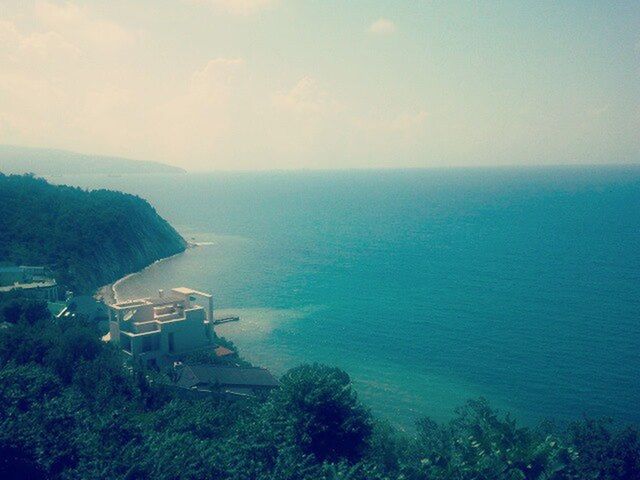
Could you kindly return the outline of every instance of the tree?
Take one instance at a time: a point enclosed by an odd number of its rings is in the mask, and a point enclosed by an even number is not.
[[[526,428],[518,427],[515,421],[508,416],[502,417],[492,410],[485,399],[470,400],[466,405],[456,410],[456,416],[446,425],[439,425],[431,420],[425,419],[418,422],[417,451],[418,471],[428,478],[442,479],[455,478],[463,480],[509,480],[514,479],[531,480],[538,479],[542,480],[570,478],[570,468],[574,457],[571,449],[564,447],[559,439],[550,435],[540,436]]]
[[[156,260],[184,251],[186,242],[146,201],[136,196],[105,190],[86,191],[79,188],[51,185],[42,179],[31,176],[7,175],[0,174],[0,260],[16,264],[47,265],[53,268],[57,281],[77,292],[89,292],[130,272],[139,270]]]
[[[0,320],[10,323],[15,324],[20,321],[24,321],[32,325],[38,321],[50,319],[51,315],[47,307],[46,302],[37,300],[15,297],[5,300],[0,306]]]
[[[304,453],[311,454],[319,461],[337,461],[344,460],[354,462],[360,459],[365,449],[372,430],[371,414],[358,400],[348,375],[340,369],[317,364],[296,367],[285,374],[281,380],[281,388],[276,390],[270,401],[268,420],[280,430],[287,440],[299,446]]]
[[[0,478],[111,478],[115,479],[332,480],[515,480],[616,480],[640,478],[640,436],[636,428],[617,428],[608,420],[583,420],[556,434],[546,423],[534,429],[520,427],[512,418],[495,412],[484,399],[470,401],[446,424],[423,418],[413,433],[399,433],[386,423],[374,423],[367,409],[360,404],[348,375],[339,369],[321,365],[305,365],[290,370],[281,378],[281,388],[272,392],[267,399],[217,396],[188,399],[162,386],[162,378],[126,366],[118,350],[98,340],[95,325],[77,320],[21,322],[0,329]]]
[[[572,423],[568,430],[568,441],[572,443],[579,456],[579,461],[575,463],[576,477],[583,479],[613,480],[634,479],[640,478],[640,434],[637,429],[630,427],[616,430],[611,419],[587,419]]]

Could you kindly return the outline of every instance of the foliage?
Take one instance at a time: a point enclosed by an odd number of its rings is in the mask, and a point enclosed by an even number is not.
[[[340,369],[317,364],[300,366],[291,370],[282,377],[280,389],[273,395],[268,412],[270,423],[278,426],[282,434],[286,435],[307,454],[313,455],[317,460],[334,462],[343,460],[353,463],[361,458],[372,430],[370,413],[359,402],[348,375]]]
[[[613,422],[609,419],[585,419],[571,425],[568,432],[569,441],[580,453],[580,461],[575,463],[577,477],[587,480],[591,479],[608,480],[623,478],[635,479],[640,477],[640,432],[636,429],[631,428],[613,429]]]
[[[518,427],[515,421],[508,417],[501,417],[492,410],[484,399],[470,401],[463,407],[457,410],[457,416],[447,425],[440,425],[425,419],[418,423],[417,451],[420,458],[420,471],[430,478],[491,479],[555,479],[568,478],[566,466],[571,464],[575,457],[573,449],[568,449],[563,446],[560,440],[551,435],[541,436],[528,429]]]
[[[6,322],[14,324],[24,320],[28,323],[33,324],[39,319],[48,317],[49,313],[45,302],[32,299],[22,298],[12,293],[0,296],[0,322]]]
[[[161,388],[155,373],[126,367],[119,351],[98,340],[95,325],[78,320],[53,320],[46,311],[35,307],[33,316],[25,315],[21,305],[18,316],[12,303],[9,315],[14,321],[0,331],[0,478],[120,479],[327,480],[402,480],[625,479],[639,478],[640,438],[637,428],[617,428],[611,421],[582,420],[557,433],[545,425],[532,429],[518,426],[513,419],[495,412],[484,399],[471,401],[456,411],[453,419],[445,425],[423,418],[413,434],[397,432],[390,424],[374,420],[368,410],[359,402],[348,375],[339,369],[320,365],[302,365],[283,375],[280,388],[265,399],[230,400],[216,396],[204,399],[187,399]]]
[[[156,260],[183,251],[186,243],[169,224],[159,216],[147,202],[136,196],[105,190],[86,191],[78,188],[51,185],[44,180],[30,176],[7,175],[0,174],[0,260],[17,264],[47,265],[53,268],[59,282],[79,292],[89,291],[142,268]]]

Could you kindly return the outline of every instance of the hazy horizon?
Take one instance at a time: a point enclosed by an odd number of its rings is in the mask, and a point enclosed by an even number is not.
[[[279,0],[54,1],[8,1],[0,8],[0,143],[161,162],[193,171],[230,170],[307,170],[573,165],[638,164],[640,154],[640,3],[627,1],[612,5],[602,2],[512,2],[500,5],[436,2],[298,2]]]

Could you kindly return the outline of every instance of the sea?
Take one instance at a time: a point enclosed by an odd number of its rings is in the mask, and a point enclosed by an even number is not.
[[[119,299],[152,295],[159,290],[183,285],[213,293],[218,315],[239,315],[242,320],[217,327],[218,334],[232,340],[245,358],[279,375],[300,364],[316,362],[339,367],[349,373],[360,398],[378,416],[403,429],[411,429],[416,420],[425,416],[444,422],[469,399],[484,397],[496,408],[528,426],[545,419],[563,423],[585,416],[608,416],[622,422],[640,422],[640,166],[608,167],[501,168],[400,170],[190,173],[185,175],[57,176],[50,181],[90,188],[108,188],[136,194],[148,200],[183,236],[199,246],[153,265],[117,285]]]

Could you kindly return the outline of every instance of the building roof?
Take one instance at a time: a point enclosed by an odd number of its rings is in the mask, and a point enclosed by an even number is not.
[[[158,306],[170,304],[178,302],[184,302],[185,300],[184,296],[170,292],[165,292],[160,296],[156,296],[145,299],[154,306]]]
[[[177,287],[170,290],[160,290],[158,295],[150,297],[123,301],[114,303],[109,306],[114,309],[129,309],[143,305],[162,306],[177,303],[185,302],[192,299],[188,299],[189,296],[197,296],[207,298],[213,298],[210,294],[185,287]]]
[[[149,305],[158,306],[167,305],[179,302],[184,302],[185,298],[181,295],[169,292],[165,292],[160,296],[150,297],[132,300],[127,300],[110,305],[110,307],[118,309],[126,309],[139,307],[145,305]]]
[[[53,316],[56,317],[66,310],[68,305],[64,302],[47,302],[47,307]]]
[[[84,316],[90,319],[94,319],[96,317],[106,315],[106,307],[100,302],[99,302],[89,295],[79,295],[72,298],[69,303],[71,310],[76,314]]]
[[[17,266],[0,266],[0,273],[22,273],[22,268]]]
[[[63,314],[63,313],[67,308],[67,306],[65,302],[47,302],[47,307],[52,315],[55,317],[58,317]]]
[[[227,348],[222,346],[219,346],[215,348],[215,353],[217,357],[222,357],[230,355],[233,355],[234,353],[233,351]]]
[[[199,386],[237,387],[258,388],[274,388],[278,386],[278,382],[269,371],[263,368],[253,367],[244,368],[240,367],[232,367],[209,365],[186,365],[181,369],[176,385],[180,387],[190,389]]]
[[[202,292],[185,287],[176,287],[178,288],[173,288],[172,291],[175,292],[185,295],[196,295],[203,296],[211,299],[211,295],[207,293]]]

